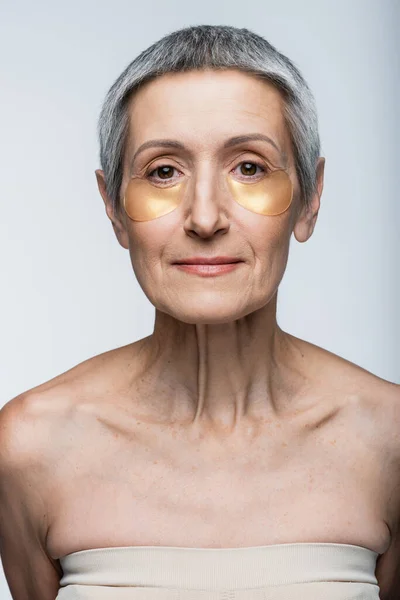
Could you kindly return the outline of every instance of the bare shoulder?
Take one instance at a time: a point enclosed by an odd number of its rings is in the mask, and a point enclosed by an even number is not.
[[[43,383],[24,392],[7,402],[0,410],[0,425],[1,457],[4,463],[20,461],[21,463],[51,465],[51,459],[57,451],[60,443],[70,433],[69,426],[73,426],[77,413],[83,418],[86,410],[89,419],[90,410],[85,409],[96,403],[100,404],[102,400],[118,395],[118,385],[124,386],[126,381],[125,373],[132,374],[138,361],[135,361],[140,345],[144,340],[108,351],[90,358],[74,366],[65,372]]]
[[[319,379],[323,379],[325,385],[332,385],[333,388],[340,388],[361,397],[391,402],[400,402],[400,385],[384,379],[355,363],[324,348],[291,335],[289,335],[292,344],[296,346],[306,362],[313,364],[313,375],[320,374]]]
[[[45,485],[48,480],[48,463],[45,458],[46,437],[43,433],[43,423],[32,410],[29,395],[22,394],[4,405],[0,412],[0,552],[5,576],[13,598],[32,598],[32,600],[52,600],[57,592],[61,573],[59,565],[47,554],[45,545],[48,525],[48,515]]]
[[[89,392],[91,389],[95,394],[97,389],[105,391],[104,383],[109,378],[118,370],[120,374],[126,368],[133,368],[132,362],[135,363],[135,356],[139,355],[141,346],[146,342],[147,338],[144,338],[136,342],[109,350],[89,358],[75,365],[66,371],[53,378],[23,392],[18,398],[24,397],[32,407],[45,409],[49,406],[47,399],[60,391],[61,396],[64,390],[71,389],[71,391],[77,391],[81,389]]]
[[[89,358],[53,378],[25,391],[5,404],[0,412],[4,411],[11,415],[12,411],[24,408],[24,414],[33,418],[60,415],[65,416],[65,411],[86,401],[106,396],[112,384],[117,388],[120,381],[123,386],[125,373],[133,375],[137,363],[136,358],[140,353],[140,348],[147,338],[145,338],[136,342],[104,352]],[[112,389],[112,393],[115,393],[116,389]]]
[[[331,397],[333,402],[344,408],[350,420],[359,421],[366,431],[371,433],[387,447],[388,451],[400,457],[400,385],[384,379],[362,367],[324,348],[293,336],[289,336],[290,341],[296,349],[304,365],[304,372],[308,374],[312,389],[322,397]]]

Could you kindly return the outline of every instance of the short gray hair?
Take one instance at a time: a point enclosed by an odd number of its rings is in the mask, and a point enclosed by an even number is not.
[[[141,84],[167,73],[207,69],[225,69],[234,68],[254,75],[273,83],[282,93],[284,101],[284,116],[290,136],[301,194],[301,204],[308,208],[316,186],[316,165],[320,150],[317,113],[313,94],[297,67],[264,38],[245,28],[215,25],[200,25],[183,28],[168,34],[140,53],[125,69],[112,85],[105,98],[98,121],[98,132],[100,148],[100,162],[104,175],[107,192],[116,212],[120,207],[120,191],[123,174],[123,161],[129,124],[129,101]]]

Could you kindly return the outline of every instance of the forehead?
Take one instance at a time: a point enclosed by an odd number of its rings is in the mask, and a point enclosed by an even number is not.
[[[271,137],[279,147],[289,152],[290,142],[283,111],[284,104],[282,95],[274,85],[253,75],[233,69],[219,71],[209,69],[208,70],[171,73],[165,74],[144,84],[132,97],[129,107],[129,128],[128,151],[132,152],[149,139],[167,137],[181,140],[195,151],[209,151],[218,146],[227,138],[237,135],[259,132]]]

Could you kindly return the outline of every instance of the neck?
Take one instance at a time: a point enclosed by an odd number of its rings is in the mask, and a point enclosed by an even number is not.
[[[168,422],[184,422],[191,428],[230,434],[278,417],[286,410],[290,410],[296,396],[305,382],[306,365],[301,340],[282,331],[276,321],[276,294],[266,306],[235,321],[222,324],[188,324],[157,310],[153,334],[147,338],[143,350],[145,359],[140,378],[153,409]]]

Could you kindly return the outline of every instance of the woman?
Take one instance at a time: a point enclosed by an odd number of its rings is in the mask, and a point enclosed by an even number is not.
[[[110,599],[272,599],[396,599],[400,588],[399,387],[325,350],[283,331],[276,322],[277,291],[285,270],[292,231],[298,243],[310,239],[317,219],[324,175],[313,95],[296,67],[264,39],[246,29],[204,25],[173,32],[142,52],[115,81],[106,98],[99,120],[101,170],[96,171],[98,186],[119,244],[129,252],[136,278],[156,310],[153,335],[100,355],[8,402],[1,412],[1,548],[4,570],[14,598],[35,600]]]

